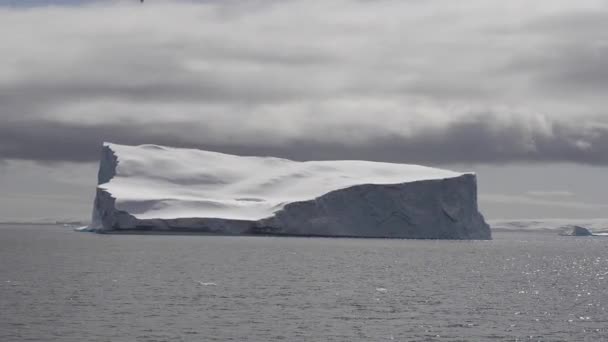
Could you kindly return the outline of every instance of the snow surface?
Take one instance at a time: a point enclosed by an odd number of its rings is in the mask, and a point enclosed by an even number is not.
[[[190,149],[173,148],[154,145],[128,146],[104,143],[99,170],[97,192],[90,231],[142,230],[191,231],[227,234],[263,234],[380,237],[440,238],[459,239],[491,239],[489,227],[478,210],[476,176],[471,173],[461,173],[416,165],[347,160],[343,161],[314,161],[300,162],[271,157],[247,157]]]
[[[445,170],[415,165],[361,161],[316,161],[300,162],[270,157],[245,157],[200,150],[164,147],[155,145],[129,146],[105,143],[119,157],[115,175],[108,183],[99,186],[116,197],[116,209],[127,211],[138,219],[168,219],[184,217],[210,217],[243,220],[257,220],[268,217],[288,203],[312,199],[334,190],[362,184],[394,184],[435,179],[454,178],[464,174]]]

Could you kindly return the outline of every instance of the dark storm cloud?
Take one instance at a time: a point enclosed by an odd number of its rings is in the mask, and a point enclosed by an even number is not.
[[[51,162],[60,161],[88,162],[97,160],[101,142],[105,140],[118,143],[131,144],[158,143],[172,146],[191,147],[245,155],[270,155],[300,160],[323,159],[363,159],[380,161],[434,164],[445,163],[476,162],[499,163],[525,161],[530,162],[560,162],[567,161],[598,165],[608,165],[608,126],[573,125],[554,122],[549,125],[550,134],[543,130],[530,128],[517,122],[506,125],[496,118],[488,115],[477,114],[474,119],[465,120],[440,129],[431,127],[417,132],[411,136],[390,136],[376,137],[361,145],[337,142],[330,142],[294,139],[278,145],[261,138],[248,144],[235,144],[210,142],[205,140],[206,128],[200,127],[201,136],[183,135],[192,129],[191,124],[152,125],[140,124],[113,124],[89,126],[51,122],[22,122],[0,126],[0,158],[13,159],[28,159]]]
[[[141,6],[126,2],[102,2],[82,7],[32,8],[25,10],[0,9],[0,21],[12,29],[0,31],[4,54],[0,54],[0,158],[46,161],[95,161],[102,141],[131,144],[150,143],[202,148],[241,154],[266,154],[298,159],[364,159],[438,164],[464,162],[502,163],[524,161],[607,164],[608,120],[604,90],[608,87],[606,34],[608,22],[605,7],[589,2],[542,1],[531,9],[523,0],[512,6],[502,2],[470,1],[459,4],[431,1],[337,1],[243,2],[180,2],[160,1]]]

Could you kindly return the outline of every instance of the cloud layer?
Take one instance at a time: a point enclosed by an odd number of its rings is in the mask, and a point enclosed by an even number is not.
[[[469,1],[465,2],[415,1],[310,1],[149,2],[142,6],[131,1],[102,2],[84,6],[0,8],[0,21],[9,30],[0,30],[4,53],[0,55],[0,159],[20,159],[44,161],[96,161],[101,140],[129,143],[153,143],[204,148],[244,154],[269,154],[299,159],[325,159],[348,158],[437,164],[467,162],[496,163],[527,161],[608,164],[608,125],[607,100],[608,6],[606,1],[537,1],[533,7],[526,1]]]

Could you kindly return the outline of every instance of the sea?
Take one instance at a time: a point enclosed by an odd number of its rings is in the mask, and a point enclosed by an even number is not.
[[[608,341],[608,237],[563,237],[552,233],[530,232],[495,232],[493,241],[446,241],[424,240],[171,235],[102,235],[75,231],[68,226],[1,225],[0,230],[0,341],[139,341],[144,342],[163,341]]]

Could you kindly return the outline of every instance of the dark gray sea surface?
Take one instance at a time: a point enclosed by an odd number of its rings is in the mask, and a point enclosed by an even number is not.
[[[564,237],[546,233],[494,233],[494,241],[423,241],[415,240],[153,235],[100,235],[77,232],[59,226],[0,226],[0,341],[422,341],[608,341],[608,238]]]

